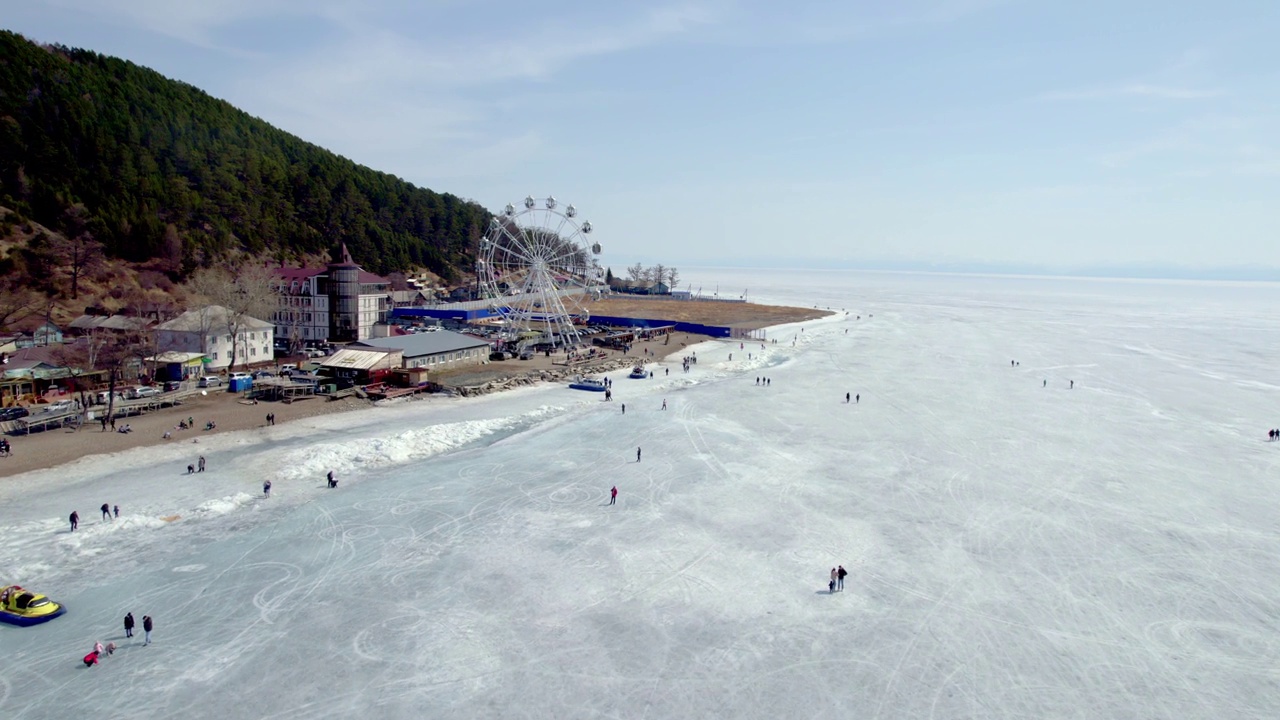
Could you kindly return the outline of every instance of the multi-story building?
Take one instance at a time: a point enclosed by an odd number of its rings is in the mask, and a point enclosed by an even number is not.
[[[352,342],[373,337],[373,325],[385,323],[392,304],[389,280],[363,270],[353,262],[345,244],[341,247],[342,259],[322,269],[308,268],[279,268],[274,271],[279,279],[280,304],[272,319],[277,337],[298,344],[309,342]]]
[[[226,308],[217,305],[194,309],[155,327],[156,343],[162,352],[186,352],[203,354],[209,360],[205,365],[211,369],[227,368],[231,363],[234,346],[237,364],[266,362],[273,359],[273,323],[249,317],[242,318],[237,322],[238,328],[237,336],[234,340],[229,331],[228,312]]]

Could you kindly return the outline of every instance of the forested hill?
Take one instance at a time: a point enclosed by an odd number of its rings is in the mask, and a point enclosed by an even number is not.
[[[449,278],[472,267],[475,243],[491,214],[479,204],[427,190],[359,165],[280,130],[200,90],[124,60],[82,50],[35,44],[17,34],[0,31],[0,203],[43,225],[62,230],[71,207],[83,203],[88,216],[88,230],[110,256],[140,262],[163,257],[182,272],[217,261],[238,249],[288,259],[327,251],[344,241],[357,262],[381,274],[418,265]]]

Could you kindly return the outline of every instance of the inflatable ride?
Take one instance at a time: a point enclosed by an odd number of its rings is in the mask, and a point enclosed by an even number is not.
[[[579,376],[569,384],[570,389],[586,390],[596,392],[603,392],[606,388],[604,381],[597,379],[587,378]]]
[[[0,589],[0,622],[21,626],[28,626],[46,622],[65,613],[65,607],[52,601],[43,595],[29,591],[16,584]]]
[[[643,379],[648,377],[649,373],[641,366],[638,365],[634,367],[629,375],[629,378],[634,379]]]

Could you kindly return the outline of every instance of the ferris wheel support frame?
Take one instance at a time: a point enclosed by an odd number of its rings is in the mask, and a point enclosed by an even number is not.
[[[581,344],[583,339],[573,320],[590,316],[581,303],[598,283],[601,270],[594,257],[600,253],[599,243],[586,244],[586,237],[592,230],[590,222],[577,223],[575,206],[569,204],[561,211],[554,196],[539,200],[530,196],[525,198],[523,211],[508,204],[501,216],[494,217],[482,242],[477,267],[478,278],[493,307],[504,319],[505,326],[501,334],[507,342],[527,343],[533,333],[555,346],[571,347]],[[567,298],[576,309],[566,305]]]

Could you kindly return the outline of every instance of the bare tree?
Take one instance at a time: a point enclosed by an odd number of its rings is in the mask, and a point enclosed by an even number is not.
[[[35,291],[30,288],[11,280],[0,283],[0,330],[7,330],[11,324],[20,321],[34,312],[41,306],[41,298]]]
[[[254,262],[247,262],[234,272],[219,268],[210,269],[196,275],[192,280],[191,289],[211,304],[225,308],[225,312],[216,314],[215,322],[227,331],[231,339],[231,353],[228,367],[235,367],[242,335],[250,318],[268,318],[279,309],[279,296],[275,274],[271,268]]]
[[[76,204],[67,210],[64,216],[64,236],[54,236],[51,243],[54,251],[65,268],[69,271],[71,281],[70,294],[72,299],[78,299],[78,283],[80,278],[96,269],[103,260],[103,245],[94,239],[88,228],[89,215],[83,204]]]
[[[673,291],[677,288],[680,278],[678,269],[674,267],[666,268],[667,286]]]
[[[87,338],[61,346],[54,353],[55,361],[70,370],[74,387],[80,393],[82,406],[86,411],[89,405],[85,392],[89,385],[80,379],[91,371],[104,370],[108,372],[108,400],[104,418],[110,418],[114,411],[114,404],[118,382],[125,374],[126,368],[132,365],[141,350],[129,335],[111,335],[99,330],[97,336],[92,331]],[[103,431],[107,427],[104,420]]]
[[[175,225],[171,223],[166,226],[162,239],[160,257],[162,261],[162,266],[166,272],[175,273],[181,271],[184,247],[183,241]]]
[[[394,291],[404,291],[409,289],[408,280],[405,274],[401,272],[392,272],[385,275],[390,284],[390,289]]]
[[[657,264],[648,269],[648,282],[655,283],[664,282],[665,280],[667,270],[665,266],[661,264]]]
[[[645,269],[641,263],[636,263],[636,264],[628,267],[627,271],[629,279],[634,282],[638,282],[644,279],[645,275]]]

